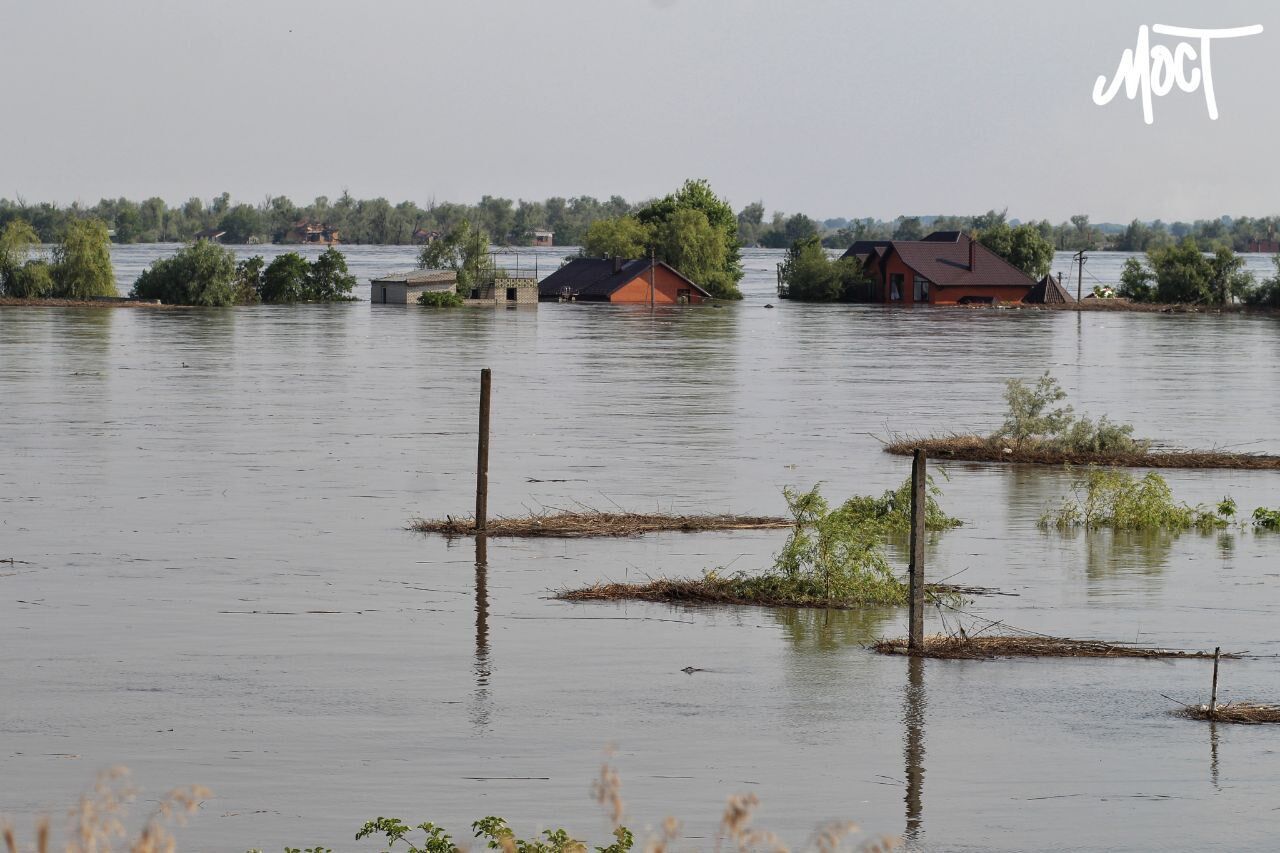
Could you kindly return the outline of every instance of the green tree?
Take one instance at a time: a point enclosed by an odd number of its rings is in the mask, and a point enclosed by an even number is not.
[[[737,215],[739,242],[743,245],[756,245],[763,230],[762,226],[765,209],[762,202],[757,201],[746,206]]]
[[[1002,221],[977,235],[979,242],[1033,278],[1039,279],[1048,273],[1052,264],[1054,249],[1052,242],[1044,237],[1035,225],[1025,224],[1012,228]]]
[[[343,253],[330,246],[312,262],[308,274],[308,300],[321,302],[344,301],[351,299],[350,293],[357,282],[355,276],[350,274]]]
[[[802,301],[825,302],[845,301],[857,298],[861,286],[869,282],[862,265],[855,259],[829,259],[817,234],[796,241],[791,245],[783,262],[779,264],[779,297]]]
[[[309,292],[308,281],[310,266],[305,258],[294,252],[288,252],[275,257],[263,270],[260,296],[263,303],[274,304],[306,301]]]
[[[468,292],[492,266],[488,253],[489,239],[486,233],[473,227],[468,220],[463,220],[440,238],[424,246],[419,254],[418,267],[425,269],[451,269],[456,273],[458,292]]]
[[[238,204],[228,210],[221,217],[216,228],[226,232],[225,236],[226,242],[240,244],[249,242],[250,238],[257,236],[262,232],[261,217],[255,208],[246,204]]]
[[[1131,257],[1126,260],[1120,276],[1119,295],[1134,302],[1150,302],[1155,300],[1155,273],[1136,258]]]
[[[894,230],[892,237],[895,240],[912,241],[921,239],[925,236],[923,226],[919,217],[900,217]]]
[[[1274,275],[1263,280],[1257,288],[1252,290],[1245,295],[1245,303],[1256,306],[1280,307],[1280,254],[1272,258],[1276,271]]]
[[[236,264],[234,252],[213,242],[202,240],[185,247],[170,257],[157,260],[137,278],[133,286],[131,296],[141,299],[157,299],[166,304],[205,306],[226,306],[234,303],[236,296],[234,282]]]
[[[14,273],[27,263],[32,252],[40,243],[39,235],[31,225],[22,219],[11,219],[0,232],[0,285],[8,296],[16,296],[10,280]]]
[[[617,218],[596,219],[589,227],[583,245],[583,254],[587,257],[616,258],[636,258],[647,256],[653,241],[653,231],[631,215]]]
[[[1251,275],[1242,269],[1244,261],[1228,248],[1220,245],[1213,256],[1206,256],[1201,250],[1196,238],[1188,236],[1175,245],[1150,250],[1147,255],[1156,280],[1155,301],[1163,303],[1226,304],[1236,297],[1246,295],[1253,284]]]
[[[1047,370],[1032,387],[1021,380],[1011,379],[1006,381],[1005,399],[1008,406],[1008,414],[1002,429],[995,435],[1013,439],[1016,448],[1020,448],[1024,441],[1035,438],[1045,438],[1060,434],[1070,426],[1074,419],[1071,405],[1051,409],[1054,404],[1065,399],[1066,393]]]
[[[654,242],[657,258],[666,262],[719,298],[742,298],[735,282],[726,271],[726,249],[723,230],[711,224],[701,209],[689,207],[676,209],[668,218],[658,221],[654,230]]]
[[[702,179],[690,179],[676,192],[645,206],[635,216],[641,223],[655,228],[658,257],[675,267],[719,298],[741,299],[737,285],[743,275],[740,257],[737,218],[729,204],[715,195],[707,181]],[[698,269],[687,269],[681,265],[680,260],[698,262]],[[681,228],[672,228],[670,223],[679,212]],[[696,212],[702,216],[688,215],[687,211]],[[693,229],[687,233],[682,233],[682,228]]]
[[[261,302],[262,276],[265,261],[262,256],[253,256],[237,263],[233,283],[234,296],[233,300],[235,304],[255,304]]]
[[[55,296],[71,299],[90,299],[98,296],[118,296],[110,254],[110,241],[107,226],[98,219],[80,219],[70,223],[62,240],[54,249],[52,273],[55,286]]]

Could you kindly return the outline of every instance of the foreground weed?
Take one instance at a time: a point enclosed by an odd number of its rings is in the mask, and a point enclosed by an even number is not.
[[[210,796],[210,791],[200,786],[191,786],[172,790],[162,797],[136,836],[130,838],[122,823],[138,792],[129,784],[127,768],[117,767],[100,773],[93,786],[70,812],[68,839],[63,846],[64,853],[111,853],[118,850],[133,853],[172,853],[176,848],[176,840],[168,826],[183,824],[187,816],[198,810],[202,801]],[[46,816],[36,820],[34,851],[38,853],[49,853],[52,844],[50,821]],[[19,847],[13,826],[0,823],[0,836],[8,853],[17,853]]]

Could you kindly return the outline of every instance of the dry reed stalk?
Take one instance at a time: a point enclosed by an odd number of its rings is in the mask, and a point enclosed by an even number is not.
[[[912,439],[898,439],[885,445],[885,452],[897,455],[911,455],[916,448],[921,448],[933,459],[984,462],[1007,462],[1054,465],[1198,469],[1280,470],[1280,456],[1218,451],[1173,450],[1126,453],[1076,452],[1027,441],[1020,449],[1007,443],[975,435],[952,435]]]
[[[1050,637],[1035,635],[999,635],[972,637],[945,635],[932,635],[924,638],[923,657],[946,659],[990,659],[1000,657],[1113,657],[1136,658],[1213,658],[1213,652],[1193,652],[1108,643],[1097,641]],[[871,646],[874,651],[884,654],[909,655],[906,639],[883,639]],[[1222,654],[1223,658],[1237,658],[1235,654]]]
[[[1208,705],[1187,706],[1174,712],[1191,719],[1221,722],[1247,724],[1280,723],[1280,705],[1243,702],[1217,704],[1212,714]]]
[[[726,515],[699,515],[612,513],[585,510],[535,514],[519,518],[488,518],[485,533],[492,537],[629,537],[657,531],[723,531],[791,528],[794,523],[781,517],[767,517]],[[475,533],[474,520],[468,517],[458,518],[449,516],[444,520],[415,519],[409,528],[418,532],[451,535],[471,535]]]
[[[115,842],[120,841],[119,850],[131,853],[175,853],[176,840],[165,824],[170,823],[181,825],[189,814],[194,813],[210,792],[201,786],[192,786],[175,789],[164,796],[134,839],[128,839],[123,823],[128,807],[136,797],[137,791],[128,784],[128,771],[121,766],[101,772],[92,788],[82,796],[70,813],[70,835],[64,847],[65,853],[109,853],[116,849]],[[37,819],[35,850],[39,853],[50,853],[50,824],[47,816]],[[18,846],[12,826],[6,823],[0,829],[6,853],[18,853]]]

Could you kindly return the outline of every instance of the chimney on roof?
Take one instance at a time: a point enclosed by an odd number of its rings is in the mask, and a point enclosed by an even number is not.
[[[615,274],[620,272],[622,268],[623,264],[623,260],[619,257],[615,256],[613,259],[613,270]]]
[[[976,253],[976,243],[978,242],[971,237],[969,239],[969,258],[968,267],[970,271],[975,271]]]

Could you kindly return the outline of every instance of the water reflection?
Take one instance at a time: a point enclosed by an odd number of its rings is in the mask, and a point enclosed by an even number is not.
[[[777,608],[769,611],[782,626],[783,632],[797,652],[827,652],[854,645],[867,645],[884,634],[883,625],[895,615],[891,608],[866,608],[845,610],[810,608]]]
[[[1210,719],[1209,726],[1210,762],[1210,775],[1211,783],[1215,789],[1220,791],[1221,787],[1219,783],[1219,755],[1218,751],[1219,743],[1219,736],[1216,721]]]
[[[904,839],[908,845],[915,846],[924,835],[922,793],[925,770],[923,762],[926,751],[924,743],[924,717],[927,703],[924,685],[924,658],[911,656],[907,659],[908,679],[903,708],[905,735],[906,820]]]
[[[492,701],[490,693],[491,660],[490,656],[488,619],[489,609],[487,590],[487,536],[480,535],[475,537],[475,657],[474,669],[475,683],[471,713],[471,721],[479,734],[483,734],[491,723]]]

